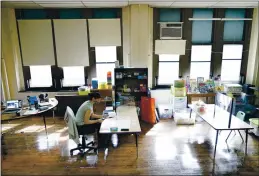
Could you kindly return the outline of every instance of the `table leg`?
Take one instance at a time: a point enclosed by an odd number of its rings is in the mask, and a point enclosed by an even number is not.
[[[206,104],[208,104],[208,97],[206,97]]]
[[[243,138],[239,130],[238,131],[240,136],[242,140],[242,142],[244,142]]]
[[[137,159],[138,157],[138,134],[136,132],[135,137],[136,143],[137,155]]]
[[[54,107],[52,113],[53,111],[53,119],[55,125],[55,120],[54,116],[55,118]]]
[[[192,114],[192,109],[191,107],[190,114],[190,119]]]
[[[245,141],[246,139],[245,144],[246,142],[245,147],[245,155],[247,155],[247,151],[248,137],[248,129],[244,130],[246,131],[246,137]]]
[[[216,151],[218,139],[219,130],[216,130],[216,138],[214,152],[214,158],[213,159],[215,160]]]
[[[46,125],[46,121],[45,116],[43,113],[43,118],[45,129],[46,135],[48,136]]]

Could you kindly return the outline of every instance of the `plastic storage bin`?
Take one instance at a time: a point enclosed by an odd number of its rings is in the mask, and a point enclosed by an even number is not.
[[[250,120],[249,118],[250,124],[254,129],[250,131],[252,131],[256,136],[259,136],[259,118],[251,118]]]
[[[185,87],[181,88],[172,87],[171,90],[172,88],[172,94],[176,97],[185,97],[186,95],[186,88]]]
[[[195,124],[195,117],[196,117],[195,113],[192,113],[191,118],[190,115],[190,110],[189,108],[185,108],[185,109],[175,111],[173,115],[175,123],[178,125],[191,125]]]
[[[88,87],[82,86],[83,87],[79,87],[78,90],[78,94],[81,95],[88,95],[90,93],[90,89]]]
[[[95,78],[93,78],[92,81],[92,88],[94,89],[98,89],[98,80]]]
[[[185,109],[187,106],[187,97],[172,97],[173,109],[174,110],[181,109]]]

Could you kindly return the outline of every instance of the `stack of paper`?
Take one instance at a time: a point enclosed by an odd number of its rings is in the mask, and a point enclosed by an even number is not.
[[[33,115],[38,113],[38,110],[34,109],[32,110],[28,110],[23,113],[23,115]]]

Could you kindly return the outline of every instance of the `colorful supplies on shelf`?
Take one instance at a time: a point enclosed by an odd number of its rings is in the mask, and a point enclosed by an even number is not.
[[[241,93],[242,91],[242,86],[238,84],[225,84],[224,87],[224,92],[227,93]]]
[[[190,92],[193,93],[197,92],[198,91],[197,80],[195,79],[190,79]]]
[[[107,87],[108,89],[112,89],[112,75],[111,71],[108,71],[107,74]]]
[[[215,85],[214,80],[209,79],[209,80],[206,81],[206,85],[207,85],[208,92],[214,92],[215,90]]]
[[[199,83],[198,84],[198,88],[200,93],[207,93],[208,91],[208,90],[207,86],[205,82],[201,82]]]
[[[92,88],[94,89],[98,89],[98,82],[97,78],[93,78],[92,81]]]

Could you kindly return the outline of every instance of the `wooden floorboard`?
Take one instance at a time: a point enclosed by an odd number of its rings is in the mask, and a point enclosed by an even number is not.
[[[89,153],[82,156],[76,155],[71,157],[69,154],[70,149],[77,146],[72,140],[69,140],[67,128],[62,118],[56,118],[55,123],[51,117],[47,118],[48,135],[46,135],[42,118],[38,117],[32,117],[28,118],[2,122],[2,132],[4,136],[4,145],[2,145],[2,174],[5,175],[219,175],[223,174],[232,175],[259,175],[259,138],[249,133],[248,146],[248,155],[244,157],[244,146],[238,133],[231,135],[227,145],[225,140],[229,132],[224,131],[220,134],[215,163],[212,159],[213,155],[216,131],[214,130],[204,122],[200,122],[195,125],[187,126],[177,126],[172,119],[162,120],[154,126],[141,122],[142,133],[139,138],[139,155],[137,160],[136,155],[135,139],[133,135],[124,135],[120,136],[120,144],[117,148],[109,147],[107,158],[104,150],[99,150],[98,156],[94,153]],[[241,133],[245,138],[245,133]],[[90,135],[88,139],[93,139]],[[4,150],[8,153],[4,155]]]

